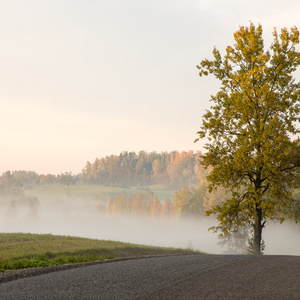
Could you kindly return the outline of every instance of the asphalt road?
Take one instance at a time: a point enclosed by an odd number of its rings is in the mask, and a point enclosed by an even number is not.
[[[300,299],[300,256],[244,256],[222,255],[184,255],[182,256],[173,256],[137,259],[105,263],[40,275],[33,277],[20,279],[0,284],[0,300],[17,299],[96,299],[225,299]]]

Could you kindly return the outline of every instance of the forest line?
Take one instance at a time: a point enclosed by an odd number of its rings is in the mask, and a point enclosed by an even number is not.
[[[124,151],[118,155],[112,155],[100,158],[96,158],[92,163],[88,161],[79,174],[74,174],[71,172],[66,172],[58,175],[48,174],[38,174],[33,171],[26,171],[22,170],[16,171],[5,171],[0,178],[0,189],[4,190],[14,187],[21,187],[30,185],[49,184],[60,184],[64,185],[85,184],[93,184],[118,187],[147,186],[157,184],[161,184],[168,188],[181,188],[184,184],[195,185],[200,180],[204,180],[208,172],[201,167],[199,160],[201,152],[185,151],[180,152],[176,151],[168,152],[160,152],[162,153],[141,151],[137,153]]]

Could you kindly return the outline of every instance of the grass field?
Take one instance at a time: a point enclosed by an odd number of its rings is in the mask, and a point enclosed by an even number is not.
[[[146,190],[138,187],[125,188],[111,187],[96,185],[75,185],[71,186],[57,185],[38,185],[36,186],[32,186],[24,190],[25,196],[30,197],[34,196],[41,200],[49,198],[58,197],[70,197],[85,198],[99,200],[106,200],[112,196],[116,196],[120,195],[124,190],[128,196],[130,194],[146,193]],[[152,192],[154,192],[154,196],[158,198],[162,202],[164,202],[166,198],[173,199],[174,194],[175,190],[167,189],[160,185],[152,185],[147,188]]]
[[[177,254],[200,253],[187,249],[165,248],[140,245],[119,242],[64,236],[45,235],[16,233],[0,233],[0,271],[19,269],[34,267],[45,267],[55,265],[67,264],[92,261],[117,258],[132,257],[136,257],[148,255],[168,255]]]

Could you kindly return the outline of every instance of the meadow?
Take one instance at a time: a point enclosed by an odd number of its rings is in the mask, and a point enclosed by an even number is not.
[[[12,233],[0,233],[0,271],[20,269],[35,267],[46,267],[56,265],[95,261],[118,258],[123,258],[159,255],[169,255],[182,254],[201,253],[190,249],[169,248],[148,246],[111,241],[83,238],[68,236],[60,236],[48,234]]]
[[[153,185],[146,187],[135,187],[125,188],[115,187],[96,185],[72,185],[68,186],[64,185],[35,185],[28,187],[24,188],[24,192],[26,197],[36,197],[39,199],[44,199],[56,197],[68,197],[79,198],[84,199],[84,198],[96,200],[106,200],[110,197],[114,197],[120,195],[124,190],[128,194],[132,194],[145,193],[148,191],[154,192],[154,197],[157,197],[163,203],[167,197],[172,200],[174,196],[175,190],[171,189],[167,189],[162,185]]]

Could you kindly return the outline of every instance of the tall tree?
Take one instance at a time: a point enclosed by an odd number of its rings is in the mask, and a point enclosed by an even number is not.
[[[251,22],[249,27],[241,26],[238,31],[234,33],[234,46],[228,46],[223,58],[217,48],[213,49],[213,60],[204,59],[197,67],[200,71],[199,76],[212,74],[220,81],[221,85],[219,92],[210,98],[214,105],[203,115],[203,122],[197,139],[207,137],[209,142],[205,146],[207,152],[201,157],[204,167],[212,166],[212,171],[208,177],[210,191],[221,187],[231,191],[230,195],[225,201],[209,210],[207,214],[217,214],[219,225],[213,228],[224,235],[238,227],[243,226],[248,223],[253,225],[253,253],[261,254],[262,231],[268,219],[276,219],[282,222],[286,217],[294,218],[296,222],[300,220],[300,202],[293,197],[293,189],[300,186],[299,172],[300,162],[300,149],[299,128],[297,124],[300,120],[300,83],[296,82],[292,74],[300,64],[300,52],[296,50],[296,46],[299,42],[299,30],[294,26],[290,31],[284,27],[279,35],[274,28],[272,43],[269,50],[265,51],[261,25],[256,26]]]

